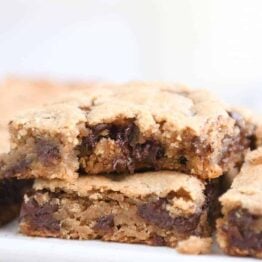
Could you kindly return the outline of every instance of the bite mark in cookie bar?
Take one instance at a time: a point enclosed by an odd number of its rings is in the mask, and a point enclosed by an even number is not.
[[[262,211],[261,207],[262,189],[262,147],[257,150],[250,152],[246,158],[246,162],[242,168],[240,173],[234,180],[231,189],[222,196],[221,199],[223,214],[223,218],[219,219],[217,223],[217,237],[220,247],[227,253],[231,255],[244,256],[252,256],[262,258]]]
[[[133,173],[141,168],[146,169],[145,168],[159,170],[158,161],[164,157],[164,149],[159,142],[153,139],[147,139],[142,142],[138,141],[143,139],[140,135],[139,128],[134,123],[130,122],[125,124],[100,124],[90,129],[88,127],[90,133],[88,136],[81,138],[82,141],[79,149],[80,153],[79,157],[83,167],[89,174],[91,171],[90,162],[88,158],[93,152],[100,140],[108,139],[116,149],[116,155],[111,161],[111,167],[108,168],[113,172],[121,173],[128,172]],[[96,172],[103,172],[103,167],[101,170]]]
[[[111,92],[97,96],[90,94],[74,100],[60,103],[27,113],[18,117],[10,123],[12,149],[7,158],[6,165],[0,172],[4,174],[6,170],[12,169],[13,158],[18,159],[17,152],[28,152],[33,160],[28,170],[22,174],[13,174],[18,177],[53,178],[68,180],[76,178],[78,169],[83,173],[91,174],[118,173],[131,173],[147,170],[172,170],[192,174],[204,179],[219,177],[224,173],[237,172],[242,163],[246,151],[253,146],[253,139],[255,126],[251,120],[233,111],[228,112],[227,108],[218,100],[206,91],[182,89],[178,87],[158,86],[141,84],[141,86],[124,85],[111,88]]]
[[[181,134],[175,133],[168,135],[172,137],[169,141],[162,138],[148,137],[144,137],[141,131],[133,119],[128,120],[123,120],[125,123],[102,124],[92,127],[87,127],[88,136],[80,137],[82,142],[80,146],[80,163],[87,173],[115,172],[122,173],[128,172],[133,173],[139,169],[157,170],[161,169],[178,170],[183,172],[197,174],[201,172],[210,172],[209,176],[218,176],[211,173],[215,171],[210,167],[210,161],[206,160],[216,154],[214,146],[208,137],[205,139],[201,136],[196,135],[194,131],[190,129],[185,129]],[[234,128],[234,135],[225,134],[221,142],[223,149],[223,155],[217,156],[220,160],[219,165],[223,167],[224,172],[228,172],[241,166],[246,150],[253,145],[253,133],[255,129],[254,125],[250,123],[246,123],[243,117],[235,112],[230,112],[229,115],[235,121]],[[106,151],[105,147],[110,150],[102,156],[99,154],[100,150]],[[160,128],[159,133],[163,132],[161,136],[165,137],[166,135]],[[219,125],[219,119],[217,128],[222,128],[222,121]],[[212,132],[211,128],[208,132]]]
[[[68,183],[56,181],[36,181],[34,193],[26,195],[21,214],[20,227],[21,232],[26,235],[81,239],[100,239],[108,241],[113,241],[175,247],[179,241],[188,239],[191,235],[203,238],[209,237],[211,233],[211,226],[208,220],[209,206],[206,205],[206,197],[204,193],[204,184],[196,178],[187,175],[165,171],[153,173],[149,172],[133,176],[126,176],[118,181],[113,181],[112,177],[92,176],[80,177],[75,183]]]

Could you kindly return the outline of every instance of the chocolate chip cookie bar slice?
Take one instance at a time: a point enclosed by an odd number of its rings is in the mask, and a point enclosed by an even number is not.
[[[119,173],[133,173],[137,171],[152,170],[174,170],[195,175],[203,179],[218,177],[226,172],[230,172],[241,166],[245,152],[251,146],[255,127],[251,120],[236,112],[228,112],[228,108],[209,92],[201,90],[191,90],[180,86],[158,85],[139,83],[132,83],[124,85],[109,87],[110,92],[100,91],[95,96],[91,91],[87,96],[84,92],[78,99],[28,112],[13,120],[10,125],[12,149],[6,160],[6,165],[1,171],[4,177],[18,177],[23,178],[32,177],[52,179],[56,178],[69,180],[76,178],[79,170],[88,174]]]
[[[52,237],[71,239],[97,239],[128,243],[140,243],[152,245],[176,247],[181,240],[180,251],[198,253],[207,251],[207,244],[210,244],[211,223],[209,219],[217,212],[209,206],[215,207],[219,190],[219,182],[205,187],[204,183],[192,176],[170,171],[161,171],[143,173],[136,175],[120,176],[116,181],[114,176],[82,176],[74,182],[68,182],[56,180],[37,180],[34,185],[34,191],[25,196],[20,217],[20,230],[23,234],[31,236]],[[196,243],[186,247],[187,242]]]
[[[235,179],[230,190],[221,197],[221,201],[223,209],[223,218],[218,220],[217,227],[217,237],[220,247],[227,253],[231,255],[242,256],[252,256],[262,258],[262,208],[261,204],[262,194],[262,148],[259,149],[251,152],[247,155],[246,161],[239,175]]]

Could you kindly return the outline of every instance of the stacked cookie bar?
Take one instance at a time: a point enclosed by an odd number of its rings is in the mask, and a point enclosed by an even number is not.
[[[85,90],[91,85],[87,83],[85,84],[71,83],[73,84],[58,83],[42,80],[32,80],[20,78],[8,78],[0,83],[0,107],[3,113],[0,119],[0,170],[4,164],[5,156],[9,149],[9,137],[7,125],[10,120],[18,113],[24,110],[43,104],[50,103],[62,97],[65,97],[65,94],[70,94],[70,97],[75,92],[81,90]],[[22,201],[25,192],[31,187],[33,181],[27,180],[18,180],[15,178],[5,178],[0,174],[0,226],[8,222],[14,218],[19,214]]]
[[[191,90],[185,87],[162,84],[131,83],[123,85],[97,85],[91,89],[79,92],[61,102],[25,112],[10,122],[11,148],[10,152],[4,155],[0,175],[6,179],[36,179],[32,191],[25,195],[20,217],[20,229],[23,234],[34,236],[55,237],[71,239],[97,239],[130,243],[139,243],[177,247],[179,251],[190,253],[206,253],[211,245],[210,237],[219,212],[218,198],[222,190],[223,175],[236,176],[248,151],[254,148],[256,127],[249,116],[240,112],[231,110],[210,93],[203,90]]]

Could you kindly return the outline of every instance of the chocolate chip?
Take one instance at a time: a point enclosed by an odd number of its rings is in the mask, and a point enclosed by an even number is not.
[[[111,125],[109,135],[111,139],[118,141],[119,144],[123,146],[128,146],[128,145],[132,146],[136,144],[138,139],[139,131],[138,127],[133,123],[129,123],[126,125]]]
[[[153,234],[151,237],[151,244],[155,246],[165,246],[166,244],[166,242],[164,238],[163,237],[156,234]]]
[[[38,158],[43,165],[47,166],[57,164],[57,162],[61,160],[61,156],[60,151],[58,145],[54,142],[46,139],[38,138],[36,141],[36,151]]]
[[[30,225],[33,229],[42,230],[47,230],[51,232],[58,232],[60,229],[60,225],[59,221],[54,218],[53,215],[58,209],[58,205],[50,203],[44,203],[43,205],[39,205],[38,203],[35,199],[31,198],[28,201],[22,205],[22,207],[20,215],[20,219],[28,221]]]
[[[152,141],[147,141],[143,144],[139,144],[135,146],[133,151],[132,155],[135,161],[154,165],[153,164],[164,155],[164,151],[163,149],[157,141],[151,140]]]
[[[250,214],[247,209],[233,209],[228,215],[228,225],[224,226],[222,229],[226,232],[228,240],[230,246],[236,247],[242,249],[252,249],[261,252],[262,250],[262,232],[257,232],[252,229],[252,227],[261,217],[254,215]]]
[[[180,156],[178,160],[181,165],[186,165],[188,161],[188,159],[184,156]]]
[[[80,146],[79,147],[80,157],[88,156],[91,152],[94,147],[95,147],[96,143],[96,138],[92,135],[88,135],[90,136],[84,137],[83,136],[82,141]]]
[[[167,202],[167,200],[162,198],[157,201],[143,204],[137,207],[138,213],[138,215],[142,218],[148,223],[153,224],[161,228],[169,230],[176,230],[177,232],[182,233],[191,232],[195,230],[199,222],[200,216],[200,214],[196,214],[186,217],[180,216],[176,217],[172,217],[166,209],[165,207]]]
[[[204,209],[208,209],[208,220],[209,224],[213,227],[215,227],[215,222],[217,218],[221,215],[221,205],[218,199],[222,194],[225,190],[223,184],[224,178],[223,176],[221,177],[210,180],[206,182],[205,191],[206,200],[205,202]]]
[[[80,158],[82,155],[82,157],[90,155],[95,146],[101,137],[101,132],[105,130],[109,130],[111,127],[111,125],[107,124],[99,124],[90,129],[90,134],[87,136],[82,138],[82,142],[80,146],[79,145]]]
[[[118,158],[114,160],[113,163],[113,171],[117,173],[123,172],[122,171],[127,169],[127,163],[126,159],[122,158]]]
[[[9,178],[14,176],[18,174],[20,174],[26,172],[29,168],[32,162],[32,159],[27,158],[24,156],[25,157],[21,157],[21,159],[16,163],[10,167],[5,170],[3,174],[3,175],[5,178]]]
[[[255,150],[257,147],[257,137],[254,135],[249,135],[251,136],[247,136],[247,140],[249,145],[250,145],[250,149],[253,150]]]
[[[201,156],[209,154],[211,154],[214,150],[211,145],[206,142],[206,141],[201,139],[200,137],[196,136],[192,139],[191,148],[191,149],[194,153],[195,154]]]
[[[111,231],[114,226],[114,217],[111,213],[110,215],[100,217],[96,222],[96,223],[93,228],[94,230],[98,231],[102,232],[101,231],[105,233]]]

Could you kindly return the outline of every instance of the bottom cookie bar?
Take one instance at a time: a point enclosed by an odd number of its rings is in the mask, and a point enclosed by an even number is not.
[[[220,198],[222,204],[224,217],[218,220],[217,227],[217,237],[220,247],[227,253],[231,255],[244,256],[252,256],[262,258],[262,208],[261,204],[262,196],[262,148],[258,149],[258,150],[251,152],[247,155],[246,161],[240,173],[235,179],[230,190]]]
[[[22,203],[23,195],[28,188],[29,188],[32,183],[30,181],[20,180],[19,181],[14,179],[10,180],[4,179],[0,181],[0,226],[1,226],[7,223],[19,215],[20,209]]]
[[[205,185],[195,177],[178,173],[163,171],[122,177],[118,180],[109,176],[82,176],[76,182],[48,181],[39,180],[35,182],[34,192],[25,196],[20,218],[20,231],[24,234],[31,236],[56,237],[71,239],[98,239],[129,243],[142,243],[152,245],[176,247],[179,242],[189,239],[193,236],[199,240],[193,250],[188,246],[188,253],[200,253],[207,252],[210,245],[209,237],[211,233],[211,227],[209,209],[210,202],[213,198],[211,192],[217,193],[214,187],[207,194]],[[182,253],[187,251],[182,242]]]

